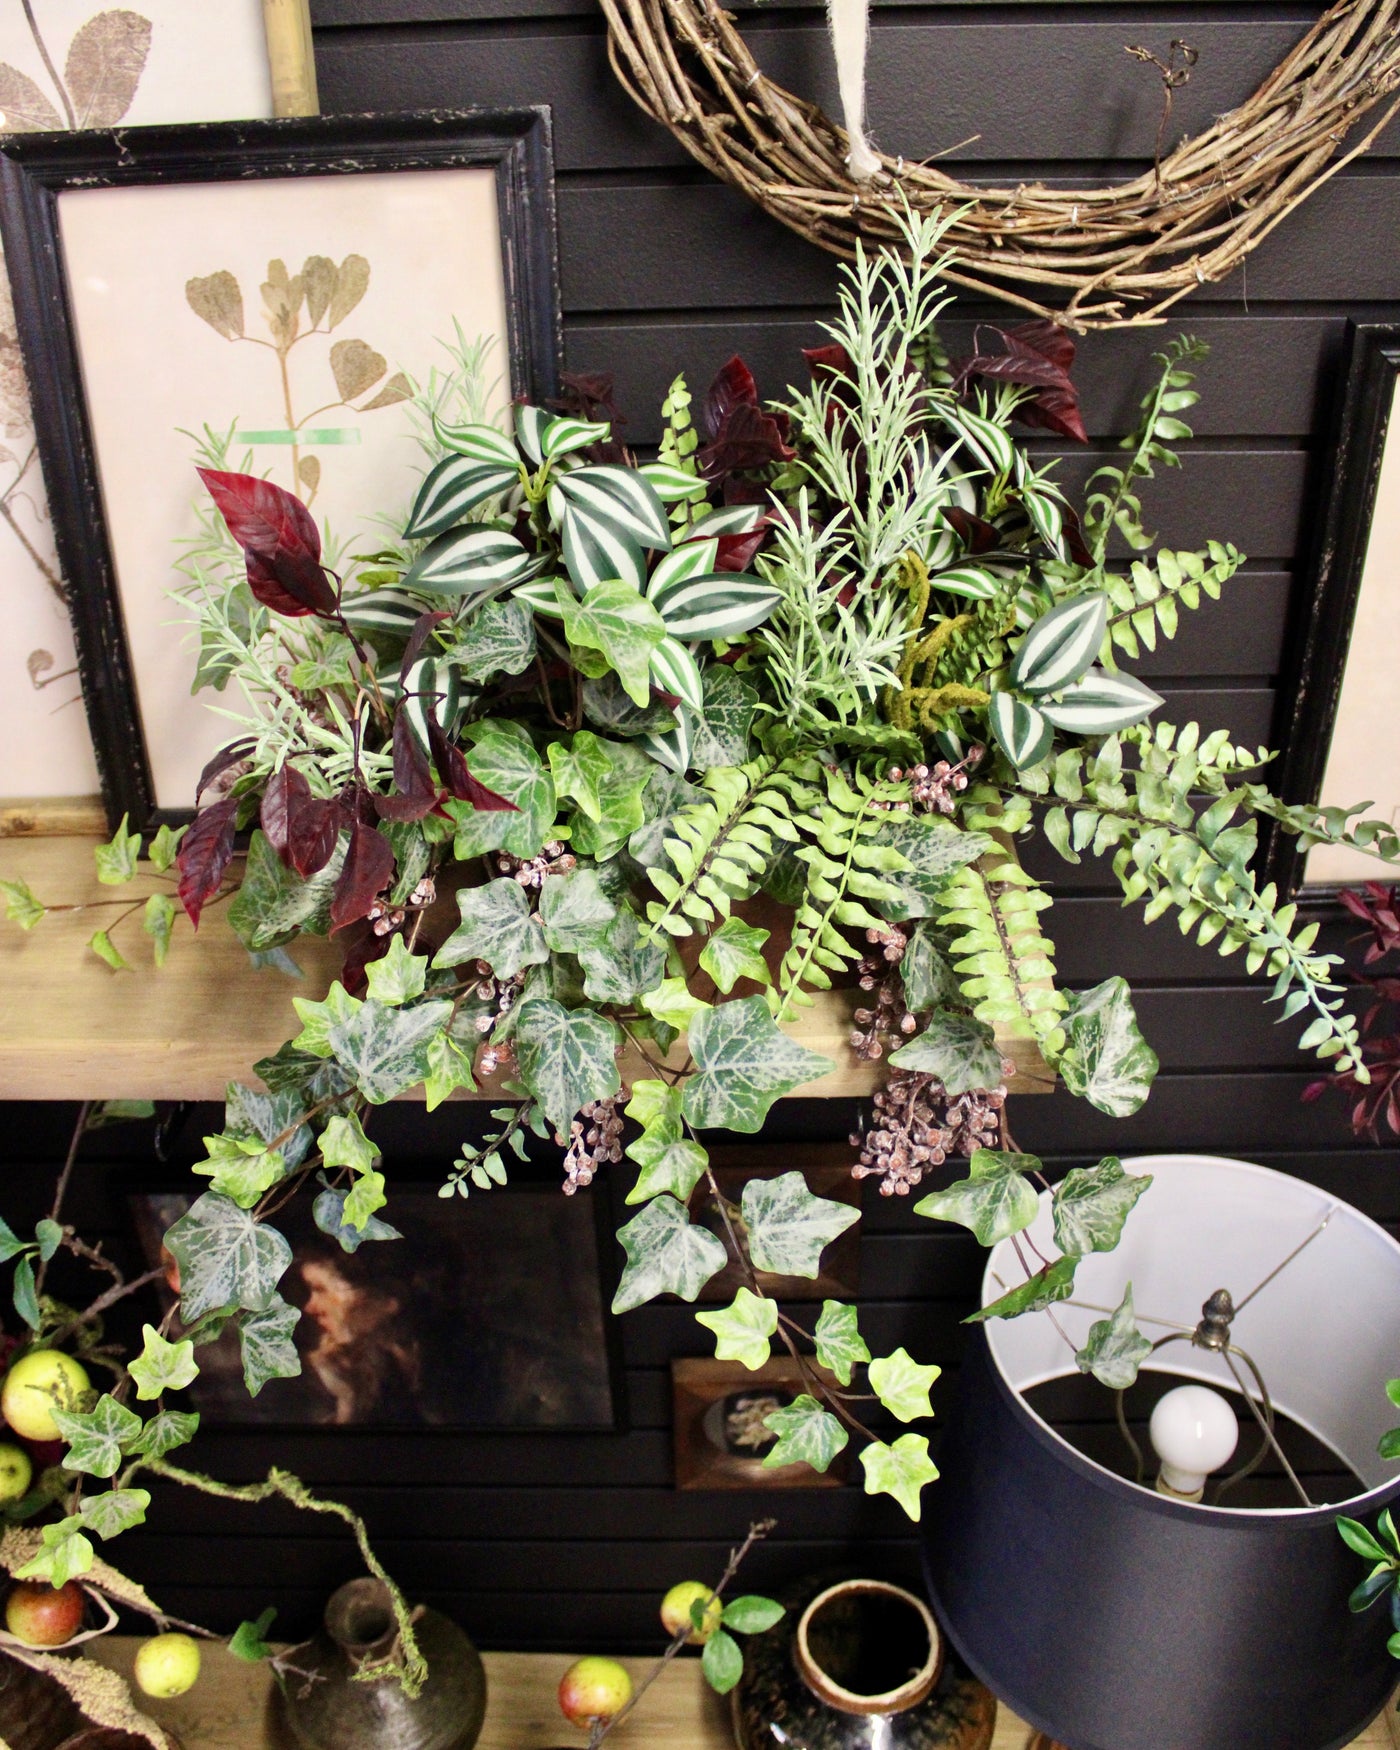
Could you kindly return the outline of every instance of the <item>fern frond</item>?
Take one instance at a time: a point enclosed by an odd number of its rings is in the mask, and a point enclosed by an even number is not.
[[[1052,903],[1049,894],[1011,858],[987,867],[985,861],[959,869],[947,882],[935,919],[941,928],[954,934],[950,947],[963,996],[976,1017],[1014,1036],[1035,1038],[1047,1060],[1053,1064],[1065,1040],[1060,1018],[1067,1004],[1054,985],[1054,945],[1040,927],[1039,916]]]
[[[1108,642],[1135,660],[1143,646],[1154,651],[1158,632],[1170,640],[1177,632],[1179,607],[1197,609],[1203,596],[1218,600],[1222,586],[1242,565],[1245,557],[1232,544],[1210,541],[1203,552],[1183,552],[1161,548],[1150,561],[1134,560],[1127,575],[1105,573],[1101,581],[1114,610],[1107,625]]]

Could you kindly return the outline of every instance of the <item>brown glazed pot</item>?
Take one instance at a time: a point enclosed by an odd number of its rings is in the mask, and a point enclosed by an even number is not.
[[[13,1750],[53,1750],[85,1725],[79,1708],[67,1691],[52,1677],[28,1667],[0,1650],[0,1739]]]
[[[462,1629],[441,1613],[425,1608],[416,1613],[415,1630],[430,1673],[420,1696],[410,1700],[392,1677],[360,1682],[354,1672],[387,1656],[397,1634],[386,1587],[367,1576],[340,1587],[327,1603],[323,1630],[291,1658],[298,1671],[287,1674],[277,1707],[293,1741],[304,1750],[471,1750],[480,1733],[485,1713],[486,1678],[479,1654]]]
[[[742,1750],[771,1750],[775,1744],[805,1750],[989,1750],[996,1717],[995,1698],[950,1657],[945,1658],[942,1637],[924,1602],[904,1589],[881,1581],[812,1579],[778,1595],[789,1611],[771,1631],[746,1638],[744,1672],[731,1697],[735,1736]]]

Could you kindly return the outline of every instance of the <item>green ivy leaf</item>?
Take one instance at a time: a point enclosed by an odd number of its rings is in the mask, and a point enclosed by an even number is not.
[[[41,1528],[42,1547],[31,1561],[14,1571],[14,1577],[20,1579],[46,1580],[57,1589],[91,1569],[95,1556],[92,1544],[79,1530],[82,1520],[77,1514]]]
[[[557,797],[571,799],[590,820],[598,823],[602,817],[601,789],[611,770],[611,757],[605,743],[591,731],[580,730],[567,740],[551,740],[547,752]]]
[[[325,999],[319,1003],[293,996],[293,1006],[303,1024],[302,1032],[290,1042],[293,1049],[321,1058],[330,1058],[333,1054],[330,1038],[331,1030],[352,1019],[362,1006],[362,1000],[349,995],[338,980],[332,983]]]
[[[503,849],[524,859],[536,856],[554,824],[557,802],[552,776],[523,726],[507,719],[487,719],[469,726],[463,733],[468,767],[476,780],[514,804],[516,811],[477,811],[468,802],[450,801],[443,806],[455,822],[454,857],[465,862],[490,850]]]
[[[141,833],[128,831],[128,814],[124,815],[110,842],[94,848],[97,878],[99,882],[109,885],[121,885],[133,879],[136,875],[141,843]]]
[[[851,1383],[854,1367],[871,1359],[870,1352],[859,1332],[857,1309],[853,1306],[825,1299],[814,1333],[817,1361],[834,1375],[843,1387]]]
[[[174,867],[180,844],[188,829],[184,826],[173,829],[167,824],[162,824],[156,832],[148,849],[148,859],[153,871],[164,874]]]
[[[350,835],[343,832],[327,864],[307,880],[285,865],[260,829],[252,833],[242,882],[228,909],[228,922],[241,942],[251,951],[260,952],[280,947],[302,933],[325,935],[329,932],[331,900],[343,866]]]
[[[331,1028],[329,1037],[336,1059],[366,1099],[373,1104],[383,1104],[423,1081],[429,1071],[428,1052],[433,1038],[440,1034],[452,1015],[451,1001],[432,1001],[405,1008],[387,1008],[367,999],[353,1017]]]
[[[935,1365],[924,1366],[916,1363],[904,1348],[900,1346],[889,1356],[870,1361],[868,1372],[870,1386],[886,1409],[900,1421],[909,1422],[920,1417],[930,1417],[934,1414],[929,1395],[930,1387],[941,1375],[941,1368]]]
[[[971,1015],[935,1009],[922,1030],[889,1057],[895,1067],[932,1074],[939,1078],[950,1095],[998,1087],[1003,1082],[1002,1057],[991,1029]]]
[[[895,849],[908,867],[883,872],[882,879],[897,890],[899,898],[879,901],[879,908],[887,918],[915,919],[932,915],[949,877],[996,847],[985,833],[961,831],[950,823],[921,816],[889,816],[882,823],[878,841]]]
[[[598,782],[600,817],[596,822],[583,814],[575,815],[570,824],[570,844],[575,853],[603,862],[613,857],[646,820],[644,797],[653,774],[658,769],[653,761],[635,745],[603,740],[600,744],[608,759],[608,769]]]
[[[88,940],[87,947],[100,959],[115,971],[130,970],[129,964],[111,940],[106,930],[98,928]]]
[[[803,1463],[820,1472],[825,1472],[833,1460],[848,1445],[849,1436],[837,1417],[823,1408],[816,1398],[804,1393],[797,1396],[792,1403],[771,1413],[764,1418],[764,1425],[779,1436],[778,1441],[763,1459],[763,1468],[778,1468],[795,1463]]]
[[[905,953],[899,967],[908,1009],[915,1014],[924,1013],[961,1000],[961,989],[957,976],[948,960],[935,943],[931,926],[921,921],[910,929]]]
[[[1056,1067],[1067,1090],[1111,1116],[1126,1117],[1136,1112],[1146,1099],[1160,1062],[1141,1033],[1135,1017],[1129,987],[1122,977],[1111,977],[1091,990],[1073,996],[1063,1021],[1067,1042]]]
[[[527,966],[545,963],[550,955],[541,921],[532,915],[525,889],[507,876],[476,887],[464,887],[456,894],[462,922],[439,950],[433,963],[436,968],[453,967],[467,961],[483,960],[499,978],[512,978]]]
[[[801,1171],[791,1171],[770,1179],[750,1179],[744,1187],[741,1202],[743,1217],[748,1230],[750,1258],[757,1269],[774,1274],[814,1279],[819,1273],[821,1255],[826,1246],[860,1219],[859,1209],[812,1195]]]
[[[64,1469],[106,1478],[113,1476],[121,1466],[124,1448],[140,1435],[143,1427],[140,1418],[116,1400],[110,1393],[105,1393],[91,1411],[74,1413],[55,1407],[50,1411],[62,1436],[71,1448],[61,1461]]]
[[[428,957],[412,955],[401,933],[392,937],[388,953],[368,963],[366,970],[369,999],[386,1006],[398,1006],[412,1001],[422,995],[425,987]]]
[[[459,1088],[471,1093],[476,1089],[473,1071],[473,1057],[461,1048],[446,1032],[434,1038],[429,1045],[427,1056],[428,1072],[424,1078],[425,1104],[427,1112],[432,1113]]]
[[[381,1172],[371,1169],[362,1172],[346,1195],[341,1212],[342,1224],[365,1234],[377,1211],[386,1206],[385,1179]]]
[[[660,943],[645,939],[635,913],[621,908],[594,943],[582,945],[577,951],[585,982],[585,994],[594,1003],[635,1004],[641,993],[655,988],[665,969],[665,951]]]
[[[1128,1283],[1122,1300],[1110,1317],[1092,1323],[1086,1345],[1076,1353],[1076,1362],[1081,1372],[1090,1373],[1110,1390],[1125,1390],[1135,1382],[1141,1363],[1152,1351],[1152,1343],[1139,1332],[1136,1322],[1131,1283]]]
[[[1036,1311],[1069,1298],[1073,1292],[1075,1271],[1080,1260],[1072,1255],[1056,1260],[1036,1273],[1027,1281],[967,1318],[966,1323],[984,1322],[992,1318],[1009,1318]]]
[[[1127,1175],[1117,1157],[1104,1157],[1094,1168],[1072,1169],[1055,1192],[1053,1203],[1055,1240],[1063,1252],[1079,1256],[1098,1251],[1111,1251],[1118,1245],[1126,1220],[1139,1198],[1152,1183],[1152,1175]]]
[[[983,1246],[989,1247],[1031,1225],[1039,1206],[1037,1194],[1024,1175],[1026,1171],[1039,1169],[1039,1159],[1029,1155],[977,1149],[970,1159],[970,1176],[922,1199],[915,1206],[915,1213],[928,1218],[954,1222],[969,1228]]]
[[[711,1689],[720,1695],[725,1695],[735,1687],[743,1673],[743,1656],[737,1642],[721,1627],[712,1634],[703,1647],[701,1659],[703,1674]]]
[[[575,1113],[584,1105],[617,1093],[621,1084],[615,1055],[621,1041],[617,1026],[591,1009],[570,1010],[550,999],[530,998],[519,1007],[514,1041],[520,1078],[557,1133],[565,1133]]]
[[[194,1343],[189,1339],[169,1343],[151,1324],[143,1324],[143,1348],[141,1354],[129,1364],[128,1370],[135,1384],[137,1399],[150,1400],[159,1398],[164,1391],[182,1389],[190,1385],[200,1370],[194,1356]]]
[[[639,1000],[643,1009],[680,1033],[687,1031],[695,1017],[710,1010],[713,1006],[689,992],[686,978],[682,976],[666,977],[653,989],[643,994]]]
[[[616,579],[595,583],[580,600],[562,579],[555,584],[556,599],[564,621],[565,632],[571,646],[599,650],[620,679],[627,694],[639,706],[645,706],[650,700],[650,656],[666,637],[666,627],[658,611],[629,584]]]
[[[691,760],[697,770],[704,770],[716,766],[742,766],[751,756],[750,738],[753,720],[759,703],[759,694],[730,665],[713,664],[704,672],[703,710],[696,721]]]
[[[190,1441],[198,1429],[200,1417],[197,1413],[162,1409],[143,1424],[142,1433],[128,1444],[128,1452],[158,1458]]]
[[[709,1163],[704,1147],[684,1137],[680,1089],[651,1079],[636,1082],[625,1113],[642,1127],[641,1135],[628,1144],[626,1154],[642,1168],[635,1185],[627,1194],[626,1203],[637,1204],[668,1191],[684,1205]]]
[[[268,1094],[236,1082],[229,1082],[226,1089],[224,1135],[239,1141],[255,1142],[275,1150],[289,1168],[298,1165],[306,1155],[313,1140],[313,1131],[304,1121],[307,1108],[300,1089],[288,1089]]]
[[[684,1086],[683,1109],[687,1119],[695,1128],[716,1127],[752,1133],[760,1128],[774,1100],[829,1072],[833,1061],[799,1045],[780,1032],[761,995],[721,1004],[696,1017],[690,1028],[689,1043],[697,1069]]]
[[[182,1318],[188,1327],[207,1313],[232,1306],[260,1312],[272,1302],[279,1281],[293,1259],[287,1239],[224,1196],[212,1191],[203,1194],[167,1231],[164,1242],[180,1268]]]
[[[239,1139],[221,1135],[204,1137],[207,1158],[190,1169],[197,1174],[209,1176],[213,1190],[232,1200],[242,1208],[251,1209],[268,1189],[285,1177],[288,1165],[280,1152],[267,1150],[259,1139]]]
[[[392,1240],[404,1237],[399,1231],[373,1214],[360,1226],[350,1224],[345,1217],[346,1204],[351,1193],[337,1188],[325,1188],[315,1197],[312,1211],[313,1219],[318,1229],[336,1240],[346,1254],[354,1254],[363,1242]]]
[[[139,1487],[107,1491],[85,1498],[79,1506],[79,1517],[84,1531],[93,1533],[105,1541],[144,1522],[151,1500],[149,1492]]]
[[[242,1621],[227,1642],[228,1650],[231,1655],[245,1662],[256,1663],[273,1656],[274,1650],[266,1638],[277,1615],[276,1607],[268,1606],[255,1621]]]
[[[761,950],[769,938],[769,931],[752,927],[739,918],[730,916],[708,939],[699,957],[699,964],[713,979],[721,992],[728,996],[739,978],[748,978],[764,985],[771,985],[771,974]]]
[[[269,1380],[296,1377],[302,1373],[301,1360],[293,1341],[293,1333],[301,1315],[299,1309],[289,1304],[279,1295],[275,1295],[263,1311],[246,1313],[239,1322],[239,1339],[245,1383],[250,1397],[256,1397]]]
[[[730,1307],[695,1314],[697,1322],[712,1331],[716,1338],[716,1359],[737,1361],[752,1371],[761,1367],[771,1358],[771,1339],[778,1327],[778,1306],[773,1300],[759,1296],[741,1285]]]
[[[664,1195],[655,1197],[617,1233],[628,1259],[611,1307],[614,1314],[631,1310],[665,1293],[672,1293],[692,1303],[704,1286],[727,1262],[726,1250],[718,1238],[703,1227],[692,1224],[685,1208],[673,1197]]]
[[[21,880],[0,880],[0,892],[5,896],[6,918],[27,931],[40,921],[46,913],[46,909],[38,900],[27,883]]]
[[[608,926],[617,914],[617,909],[604,892],[596,871],[588,868],[578,868],[567,874],[548,877],[541,891],[539,914],[545,941],[552,952],[579,954],[598,945]]]
[[[721,1620],[725,1627],[744,1634],[763,1633],[775,1625],[786,1612],[786,1608],[776,1601],[760,1595],[743,1595],[729,1601],[723,1608]]]
[[[443,657],[468,683],[483,683],[499,673],[516,674],[523,672],[534,658],[537,647],[533,613],[524,602],[508,599],[487,602],[478,607],[468,620],[457,643]]]
[[[148,896],[143,915],[143,930],[152,937],[154,963],[159,968],[165,964],[171,942],[176,912],[173,901],[166,895],[157,893]]]
[[[921,1490],[925,1484],[936,1480],[939,1474],[929,1457],[929,1442],[925,1436],[907,1432],[890,1444],[873,1442],[859,1454],[865,1471],[865,1492],[869,1495],[890,1494],[912,1520],[918,1522],[921,1516]]]

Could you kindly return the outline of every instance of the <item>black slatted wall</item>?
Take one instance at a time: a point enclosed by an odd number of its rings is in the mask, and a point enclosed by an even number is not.
[[[611,77],[601,19],[590,0],[312,0],[324,110],[541,102],[554,106],[568,365],[614,371],[632,442],[655,442],[659,401],[678,368],[698,387],[736,349],[771,393],[782,390],[833,297],[835,264],[694,167],[664,131],[640,117]],[[851,1489],[760,1496],[672,1492],[668,1359],[706,1349],[688,1308],[664,1305],[627,1316],[621,1332],[631,1431],[586,1437],[320,1434],[282,1444],[278,1459],[341,1493],[369,1517],[384,1557],[415,1595],[451,1608],[486,1646],[576,1648],[651,1644],[657,1593],[677,1577],[710,1574],[754,1512],[776,1511],[781,1533],[752,1563],[755,1585],[832,1561],[853,1559],[892,1576],[913,1572],[913,1544],[899,1510]],[[1347,317],[1400,320],[1400,126],[1345,170],[1270,237],[1237,276],[1182,305],[1178,323],[1211,343],[1193,443],[1148,499],[1149,521],[1171,545],[1228,537],[1250,555],[1245,572],[1140,669],[1167,697],[1167,711],[1254,743],[1269,740],[1296,565],[1305,554],[1326,457],[1317,453]],[[1194,130],[1241,99],[1317,15],[1317,8],[1272,4],[1028,4],[886,5],[877,13],[871,59],[872,118],[882,145],[911,157],[939,153],[974,177],[1087,181],[1135,172],[1151,159],[1161,88],[1122,48],[1186,37],[1201,53],[1190,84],[1178,94],[1174,125]],[[1339,1104],[1299,1105],[1307,1071],[1294,1054],[1295,1026],[1276,1027],[1238,965],[1182,941],[1170,919],[1145,929],[1088,866],[1058,873],[1053,933],[1064,979],[1085,985],[1117,970],[1128,976],[1164,1071],[1144,1112],[1117,1123],[1059,1095],[1013,1106],[1017,1141],[1063,1166],[1113,1152],[1179,1148],[1238,1154],[1306,1176],[1389,1223],[1400,1222],[1400,1156],[1352,1144]],[[295,1627],[355,1564],[346,1541],[287,1512],[201,1506],[161,1499],[150,1532],[123,1553],[172,1609],[228,1624],[274,1600]],[[863,1322],[876,1345],[900,1344],[948,1369],[938,1400],[944,1410],[981,1255],[969,1244],[871,1196],[861,1242]],[[1127,429],[1151,375],[1152,330],[1088,337],[1077,368],[1096,451]],[[765,66],[803,92],[835,102],[818,10],[777,4],[742,14]],[[460,1107],[444,1116],[396,1110],[380,1123],[392,1169],[402,1175],[441,1175],[466,1120]],[[773,1139],[836,1139],[853,1117],[848,1107],[811,1103],[784,1106],[768,1130]],[[270,1456],[258,1436],[223,1434],[200,1440],[205,1467],[241,1477],[257,1474]],[[27,1107],[27,1162],[61,1154],[67,1111]],[[82,1192],[96,1230],[121,1228],[115,1183],[90,1171]],[[994,306],[959,304],[950,326],[954,343]],[[1082,480],[1096,454],[1069,455],[1063,477]],[[1033,846],[1027,860],[1040,872],[1058,860]],[[114,1135],[102,1147],[114,1159],[132,1151]]]

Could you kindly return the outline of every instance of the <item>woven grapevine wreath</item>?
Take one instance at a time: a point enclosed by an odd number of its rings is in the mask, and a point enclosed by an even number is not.
[[[731,17],[713,0],[600,0],[609,25],[611,64],[631,98],[672,132],[702,165],[743,191],[792,230],[840,256],[853,256],[857,237],[874,246],[897,241],[901,196],[920,210],[955,209],[945,240],[958,260],[948,279],[1080,329],[1150,322],[1200,284],[1221,280],[1307,195],[1369,146],[1400,106],[1394,101],[1344,153],[1342,145],[1353,127],[1400,88],[1400,0],[1344,0],[1330,8],[1248,100],[1133,180],[1099,188],[1059,189],[1033,183],[997,188],[965,184],[934,167],[878,154],[867,157],[871,175],[853,174],[869,149],[817,108],[764,76]]]

